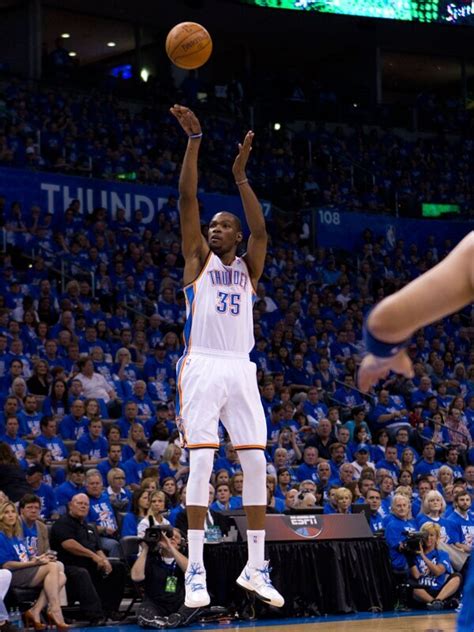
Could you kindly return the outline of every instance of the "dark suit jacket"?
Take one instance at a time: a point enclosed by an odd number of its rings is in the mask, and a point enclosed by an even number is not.
[[[229,532],[230,526],[228,517],[221,514],[212,510],[208,510],[212,517],[214,524],[220,528],[222,533],[225,535]],[[176,519],[176,526],[182,533],[187,534],[188,528],[188,521],[186,511],[181,511]]]

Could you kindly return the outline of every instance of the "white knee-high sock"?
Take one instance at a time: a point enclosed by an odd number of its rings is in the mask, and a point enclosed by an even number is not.
[[[248,562],[251,567],[260,569],[263,567],[264,561],[265,532],[264,530],[263,530],[247,530],[248,554]]]
[[[193,563],[197,563],[204,567],[203,560],[204,536],[205,533],[204,530],[193,530],[189,529],[187,534],[188,540],[188,568],[190,568]]]

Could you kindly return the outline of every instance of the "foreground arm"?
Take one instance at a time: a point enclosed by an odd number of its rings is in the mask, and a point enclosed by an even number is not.
[[[371,312],[366,324],[368,331],[381,342],[395,344],[400,343],[403,347],[405,341],[419,328],[436,321],[460,309],[474,299],[474,232],[470,232],[443,261],[396,293],[386,298]],[[412,365],[405,351],[401,350],[391,357],[382,357],[369,353],[362,362],[359,373],[359,387],[365,391],[391,370],[409,377],[413,375]]]

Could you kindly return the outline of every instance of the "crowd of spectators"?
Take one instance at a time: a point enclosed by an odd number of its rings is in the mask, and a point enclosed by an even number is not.
[[[169,229],[159,229],[148,238],[138,216],[130,223],[120,211],[112,219],[104,208],[85,218],[77,201],[66,210],[60,243],[44,210],[23,222],[20,206],[5,220],[10,242],[1,269],[0,344],[1,414],[0,475],[4,492],[13,503],[33,492],[40,500],[40,517],[47,521],[65,520],[73,500],[77,511],[97,526],[95,545],[112,557],[120,554],[119,539],[126,535],[142,535],[150,522],[185,527],[185,497],[189,454],[181,449],[174,417],[175,365],[182,351],[181,335],[186,316],[181,287],[182,269],[176,201],[171,198],[161,214]],[[366,396],[356,388],[357,366],[362,354],[361,327],[364,315],[376,301],[436,263],[449,251],[450,243],[438,244],[428,236],[424,247],[398,242],[393,249],[368,229],[359,236],[355,253],[339,255],[319,248],[312,255],[291,236],[273,235],[254,307],[256,345],[250,356],[256,365],[268,430],[268,512],[280,512],[323,505],[325,513],[349,513],[356,503],[368,502],[374,532],[385,531],[394,569],[406,571],[411,560],[398,548],[405,536],[396,519],[409,528],[428,521],[440,524],[442,544],[451,545],[453,561],[468,557],[474,533],[474,519],[469,511],[474,488],[474,351],[472,347],[472,315],[470,307],[417,333],[408,349],[416,373],[411,380],[391,374]],[[216,517],[221,511],[241,508],[242,475],[238,455],[221,430],[222,446],[216,459],[209,501],[208,540],[213,541],[226,527]],[[96,294],[80,272],[63,290],[52,271],[51,262],[70,253],[70,260],[97,274]],[[22,268],[19,250],[47,238],[52,249]],[[452,605],[452,600],[423,596],[423,601]],[[70,586],[84,585],[69,566]],[[397,517],[399,496],[407,499],[402,517]],[[432,493],[440,500],[436,511],[428,501]]]
[[[181,337],[185,321],[185,301],[181,290],[183,263],[176,199],[172,195],[150,226],[138,210],[130,220],[120,208],[113,218],[104,207],[87,216],[76,199],[60,217],[52,217],[45,208],[22,209],[20,204],[2,197],[0,206],[8,241],[0,269],[0,485],[7,501],[38,498],[40,519],[53,522],[52,536],[71,589],[82,604],[100,603],[101,578],[108,577],[113,587],[123,579],[123,567],[114,568],[106,558],[120,553],[119,541],[124,535],[142,535],[149,524],[168,524],[186,529],[186,480],[189,454],[180,445],[173,407],[175,391],[174,367],[183,350]],[[394,570],[411,573],[413,580],[428,575],[432,570],[421,554],[432,560],[439,542],[448,547],[448,557],[431,563],[444,578],[414,597],[434,608],[453,606],[452,595],[460,588],[453,568],[461,571],[474,540],[474,516],[469,512],[474,493],[474,322],[471,307],[418,332],[407,349],[415,368],[412,380],[391,374],[366,396],[356,389],[357,367],[364,350],[361,336],[363,318],[373,304],[435,264],[453,247],[427,236],[425,245],[398,242],[393,247],[368,229],[354,237],[354,252],[311,251],[299,241],[297,232],[272,234],[264,274],[259,284],[254,309],[256,344],[250,358],[255,362],[267,425],[268,512],[292,511],[322,505],[325,513],[351,513],[355,504],[367,502],[373,532],[385,532]],[[79,155],[91,156],[93,175],[114,176],[123,168],[155,174],[157,182],[176,183],[180,137],[163,112],[132,116],[109,99],[72,98],[64,93],[37,93],[13,82],[5,92],[7,104],[1,161],[22,165],[32,157],[53,168],[57,161],[79,161]],[[241,508],[242,476],[238,455],[221,428],[222,447],[216,455],[207,520],[207,541],[215,541],[226,528],[220,511]],[[433,144],[432,160],[424,145],[395,150],[399,160],[410,162],[411,177],[422,162],[434,166],[433,181],[450,180],[452,185],[461,174],[467,184],[470,145],[462,146],[466,169],[459,163],[451,181],[444,163],[447,146]],[[297,157],[287,151],[275,152],[270,136],[256,149],[256,165],[253,167],[257,189],[265,177],[285,181],[296,176]],[[379,150],[388,156],[395,137],[358,136],[344,140],[338,132],[319,131],[313,139],[321,147],[321,157],[350,147],[364,154],[372,146],[371,160],[379,161]],[[217,163],[230,164],[232,129],[217,119],[209,122],[209,144],[220,148],[210,165],[217,177],[204,169],[202,183],[205,189],[215,187],[219,177]],[[415,529],[426,522],[439,524],[425,551],[410,557],[401,546],[405,528]],[[4,514],[16,520],[10,505],[0,511],[0,531],[8,538],[19,537],[20,529],[2,526]],[[42,146],[48,148],[40,159],[34,144],[34,132],[41,128]],[[64,262],[64,270],[74,278],[63,286],[54,269]],[[0,563],[9,563],[12,547],[0,541]],[[314,180],[337,185],[323,168]],[[401,178],[405,169],[395,160],[386,177],[398,171]],[[113,603],[106,603],[109,614],[118,608],[115,590]],[[21,549],[19,563],[36,554]],[[26,266],[22,254],[36,254]],[[96,531],[87,531],[87,523],[95,523]],[[73,539],[84,549],[70,548]]]
[[[418,213],[422,202],[449,203],[458,204],[467,215],[472,209],[472,133],[469,129],[470,114],[458,104],[452,103],[452,111],[462,113],[467,122],[457,130],[460,134],[450,138],[442,134],[410,139],[387,128],[367,130],[360,124],[332,127],[319,123],[309,123],[297,132],[285,126],[278,131],[256,123],[256,138],[249,172],[261,195],[285,209],[296,209],[317,205],[338,205],[349,210],[392,213],[396,205],[405,214]],[[137,108],[123,103],[116,98],[99,94],[83,94],[34,86],[18,81],[11,81],[3,86],[0,116],[0,166],[12,166],[108,179],[131,178],[138,183],[176,186],[185,142],[168,110],[169,104],[177,100],[175,94],[165,106],[162,101]],[[237,142],[248,123],[237,104],[244,98],[241,82],[231,82],[227,90],[233,97],[219,100],[229,105],[221,111],[214,104],[210,107],[197,102],[198,81],[188,77],[182,86],[181,99],[197,108],[205,122],[206,141],[203,145],[200,184],[203,190],[235,193],[229,169]],[[434,116],[443,111],[435,99],[427,94],[419,105]],[[299,120],[314,120],[314,114],[306,118],[299,116]]]

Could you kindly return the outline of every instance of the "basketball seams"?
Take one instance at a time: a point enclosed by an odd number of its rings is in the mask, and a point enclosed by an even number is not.
[[[182,61],[189,57],[194,56],[196,53],[201,52],[206,49],[210,44],[212,46],[210,39],[203,47],[198,49],[194,49],[191,51],[185,54],[181,55],[175,57],[175,59],[174,63],[182,63]]]

